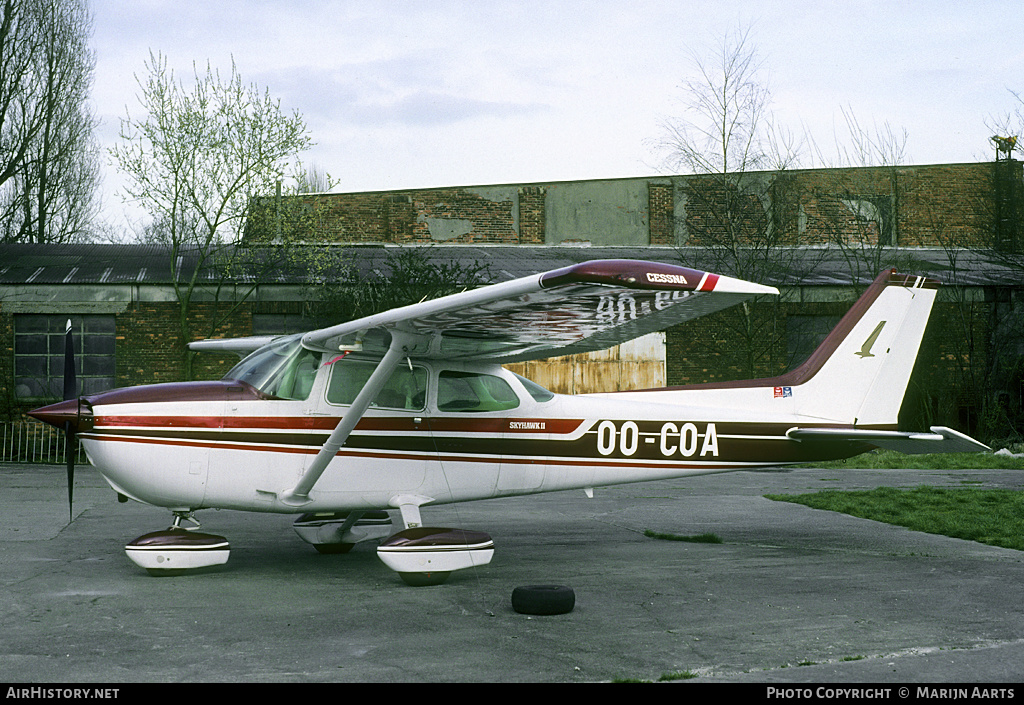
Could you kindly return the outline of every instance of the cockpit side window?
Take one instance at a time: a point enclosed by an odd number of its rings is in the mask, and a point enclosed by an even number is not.
[[[427,372],[423,367],[414,366],[410,369],[404,365],[396,368],[370,406],[375,407],[421,411],[426,407]],[[333,364],[327,391],[327,399],[330,404],[351,405],[375,369],[377,363],[357,360],[342,359]]]
[[[438,409],[442,411],[452,411],[476,413],[512,409],[519,406],[518,396],[506,381],[497,376],[477,373],[450,371],[442,371],[439,376],[438,385]]]

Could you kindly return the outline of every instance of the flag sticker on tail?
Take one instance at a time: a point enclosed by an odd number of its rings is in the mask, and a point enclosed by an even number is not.
[[[854,353],[862,358],[869,357],[875,357],[871,350],[887,321],[881,321],[875,328],[863,344],[860,350]]]

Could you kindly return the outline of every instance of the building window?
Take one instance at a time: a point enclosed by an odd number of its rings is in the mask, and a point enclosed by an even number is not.
[[[15,314],[14,319],[14,362],[15,394],[20,399],[60,399],[63,395],[63,387],[66,325],[69,317],[65,315]],[[76,374],[79,394],[86,395],[108,390],[115,386],[115,319],[113,315],[82,315],[71,317],[76,359]]]

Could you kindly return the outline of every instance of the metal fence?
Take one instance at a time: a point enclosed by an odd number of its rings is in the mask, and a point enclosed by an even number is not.
[[[0,424],[0,462],[38,463],[43,464],[66,464],[67,441],[63,431],[38,421],[19,422]],[[76,464],[86,464],[87,460],[81,444],[76,444]]]

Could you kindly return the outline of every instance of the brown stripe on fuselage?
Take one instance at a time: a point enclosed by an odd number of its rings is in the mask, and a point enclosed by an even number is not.
[[[677,430],[683,427],[684,421],[634,421],[638,438],[634,452],[625,454],[618,446],[605,454],[598,451],[597,429],[602,421],[594,421],[583,434],[571,434],[584,422],[553,419],[544,421],[545,427],[563,427],[563,433],[516,432],[487,434],[487,428],[503,419],[446,419],[448,430],[440,431],[432,419],[413,428],[414,420],[401,417],[364,420],[349,438],[342,452],[415,453],[429,458],[437,454],[456,455],[465,460],[503,458],[506,462],[527,463],[573,460],[631,464],[642,461],[687,465],[697,462],[774,464],[834,459],[852,456],[871,447],[860,442],[796,442],[785,436],[793,423],[713,422],[717,439],[717,454],[702,454],[700,447],[684,456],[675,435],[671,444],[680,450],[669,455],[662,452],[662,430],[667,423]],[[333,426],[325,427],[319,423],[279,425],[260,419],[261,425],[226,427],[208,425],[167,427],[146,423],[146,427],[108,426],[83,435],[87,439],[228,448],[241,450],[314,454],[325,443]],[[708,433],[709,422],[696,422],[701,439]],[[469,429],[484,436],[462,436]],[[837,426],[804,424],[804,428]],[[618,429],[627,421],[613,421]]]

